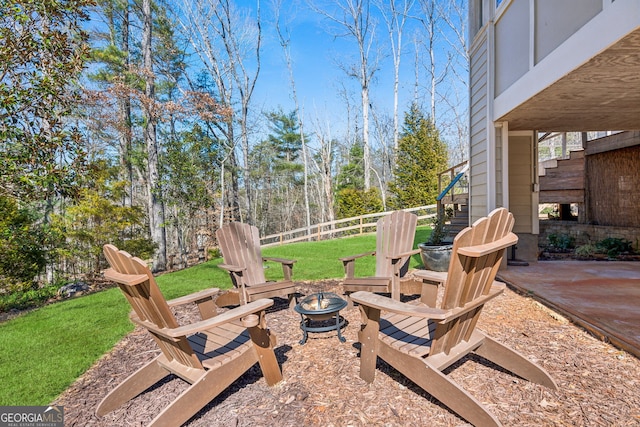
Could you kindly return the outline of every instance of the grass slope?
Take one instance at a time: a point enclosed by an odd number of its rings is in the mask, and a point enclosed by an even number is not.
[[[104,291],[46,306],[0,324],[0,376],[2,383],[0,390],[0,405],[7,406],[30,405],[47,405],[52,401],[128,333],[134,329],[128,318],[129,306],[117,287]],[[368,235],[316,242],[305,242],[263,249],[263,255],[297,260],[294,270],[294,280],[316,280],[344,277],[343,265],[337,258],[372,251],[375,247],[375,235]],[[217,259],[187,269],[158,276],[157,281],[166,298],[171,299],[211,287],[230,288],[230,280],[226,273],[216,266],[223,260]],[[375,270],[375,257],[366,257],[356,262],[356,276],[372,275]],[[268,279],[278,279],[282,277],[281,265],[274,263],[266,263],[266,274]],[[430,232],[429,227],[418,227],[414,247],[420,242],[426,241]],[[421,266],[420,258],[416,254],[411,263],[412,268]]]

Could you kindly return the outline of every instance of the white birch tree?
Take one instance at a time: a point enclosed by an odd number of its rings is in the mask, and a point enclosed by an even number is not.
[[[448,0],[438,4],[438,12],[444,24],[440,28],[442,39],[447,45],[450,52],[449,58],[451,63],[449,69],[449,74],[447,78],[449,86],[446,96],[439,98],[447,106],[450,119],[444,131],[455,139],[450,146],[450,161],[454,164],[458,164],[468,159],[468,140],[469,134],[468,127],[468,85],[469,57],[466,44],[468,4],[466,0]]]
[[[371,51],[375,47],[376,35],[376,25],[370,9],[370,0],[340,0],[330,4],[336,7],[337,11],[330,11],[328,6],[322,7],[312,4],[312,8],[338,26],[343,32],[335,34],[336,36],[352,38],[356,42],[358,58],[356,64],[340,64],[342,69],[350,77],[356,78],[360,86],[362,117],[362,139],[364,151],[364,182],[365,192],[371,188],[371,172],[372,164],[369,127],[370,111],[370,89],[373,78],[377,70],[380,54]]]
[[[273,0],[272,6],[275,13],[275,25],[281,47],[282,47],[289,76],[289,80],[295,111],[297,117],[299,128],[300,139],[302,147],[303,174],[304,184],[303,190],[304,194],[305,214],[306,223],[308,234],[310,234],[311,216],[309,198],[309,168],[308,153],[306,137],[304,131],[304,119],[298,99],[290,48],[290,32],[286,26],[282,29],[280,12],[283,6],[283,0]]]
[[[376,0],[375,4],[380,11],[386,25],[388,33],[393,64],[393,146],[394,150],[398,149],[399,129],[399,96],[400,68],[403,51],[403,35],[405,26],[412,12],[416,0]]]
[[[260,69],[260,56],[262,37],[260,10],[260,1],[256,3],[256,18],[243,17],[230,0],[182,0],[177,17],[183,31],[205,68],[213,79],[220,102],[231,109],[231,118],[219,128],[227,140],[229,154],[228,158],[231,181],[230,199],[227,203],[230,218],[251,222],[252,202],[249,168],[249,109]],[[239,210],[239,179],[236,174],[237,160],[234,152],[239,141],[243,157],[242,165],[246,199],[246,217],[242,219]]]

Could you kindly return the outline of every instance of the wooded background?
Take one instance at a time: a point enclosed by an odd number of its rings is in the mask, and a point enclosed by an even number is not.
[[[467,158],[467,112],[466,0],[365,0],[311,1],[304,4],[281,1],[178,0],[172,1],[132,0],[6,0],[0,10],[0,288],[9,290],[101,271],[101,245],[110,242],[140,257],[152,259],[154,271],[186,267],[203,248],[215,247],[214,232],[222,223],[234,220],[255,224],[266,235],[357,215],[432,204],[437,194],[437,173]],[[327,33],[348,46],[344,57],[326,65],[342,71],[334,89],[342,102],[331,107],[344,111],[344,124],[333,124],[298,96],[294,22],[297,14],[313,15]],[[254,92],[264,84],[262,57],[277,48],[288,78],[281,83],[281,91],[289,93],[292,105],[256,105]],[[391,99],[392,113],[379,108],[383,99]],[[400,104],[403,92],[411,102]]]

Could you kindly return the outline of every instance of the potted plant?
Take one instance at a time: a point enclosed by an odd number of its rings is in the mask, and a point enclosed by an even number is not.
[[[446,241],[447,233],[445,226],[446,215],[438,215],[433,219],[432,228],[432,232],[428,241],[417,245],[421,250],[421,258],[425,269],[433,271],[448,271],[449,264],[452,250],[452,242]]]

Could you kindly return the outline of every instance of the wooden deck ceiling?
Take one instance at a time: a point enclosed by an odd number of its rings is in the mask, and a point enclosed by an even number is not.
[[[640,29],[633,32],[567,75],[502,117],[497,121],[509,121],[509,130],[574,131],[640,130]]]

